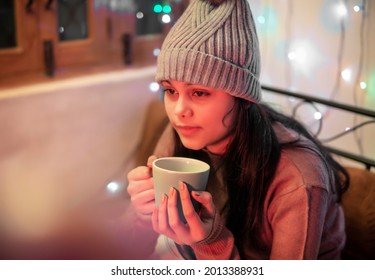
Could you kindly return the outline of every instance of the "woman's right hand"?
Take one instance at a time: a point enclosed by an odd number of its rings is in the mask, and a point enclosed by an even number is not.
[[[152,162],[158,157],[154,156],[150,156],[148,159],[147,166],[139,166],[132,170],[128,174],[128,180],[129,184],[127,190],[130,196],[131,202],[136,211],[141,219],[151,222],[152,218],[152,214],[155,207],[155,203],[154,184],[152,176]]]

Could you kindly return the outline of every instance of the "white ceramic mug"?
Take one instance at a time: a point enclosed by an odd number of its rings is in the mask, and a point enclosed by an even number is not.
[[[154,180],[155,200],[158,207],[159,205],[163,194],[168,195],[170,188],[173,187],[179,192],[178,182],[182,181],[186,184],[190,192],[193,190],[200,191],[205,191],[209,175],[210,167],[207,163],[196,159],[180,157],[163,157],[153,161],[152,171]],[[178,199],[178,207],[181,220],[185,222],[182,210],[180,199]],[[198,210],[198,204],[193,198],[192,201],[195,209]]]

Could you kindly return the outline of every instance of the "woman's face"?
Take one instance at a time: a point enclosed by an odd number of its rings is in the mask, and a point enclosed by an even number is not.
[[[197,150],[205,148],[212,153],[217,154],[223,154],[226,150],[228,144],[231,138],[230,133],[230,129],[232,126],[234,113],[233,110],[236,98],[223,91],[219,90],[172,80],[170,81],[162,81],[161,84],[164,88],[164,101],[167,114],[171,123],[178,134],[184,146],[190,149]]]

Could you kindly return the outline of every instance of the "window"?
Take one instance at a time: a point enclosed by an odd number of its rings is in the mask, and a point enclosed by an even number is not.
[[[88,7],[87,0],[58,0],[58,23],[59,41],[67,41],[71,40],[84,39],[88,38],[88,18],[87,13]]]
[[[16,33],[15,18],[15,11],[14,4],[13,0],[3,0],[0,4],[0,49],[3,48],[11,48],[16,47],[17,42],[16,37],[17,31]]]
[[[163,27],[162,20],[161,22],[162,13],[156,9],[160,6],[161,8],[163,4],[161,0],[137,0],[136,3],[137,7],[136,12],[136,35],[158,34],[162,33]]]

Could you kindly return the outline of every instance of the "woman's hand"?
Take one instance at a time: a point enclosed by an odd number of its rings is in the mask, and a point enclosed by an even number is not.
[[[185,183],[179,182],[180,196],[183,212],[187,223],[185,224],[180,220],[177,206],[178,194],[176,189],[171,188],[169,194],[169,198],[165,195],[163,195],[159,208],[155,208],[152,217],[152,222],[154,230],[174,240],[176,243],[181,244],[191,245],[203,240],[208,237],[212,230],[213,226],[216,209],[212,200],[212,195],[208,192],[192,192],[192,197],[201,204],[200,215],[195,211],[190,197],[188,189]]]
[[[128,174],[128,178],[129,184],[127,190],[130,196],[132,205],[133,205],[136,211],[142,219],[151,222],[152,214],[155,207],[155,202],[154,185],[152,175],[152,163],[156,158],[156,156],[150,156],[148,159],[147,166],[139,166],[132,170]]]

